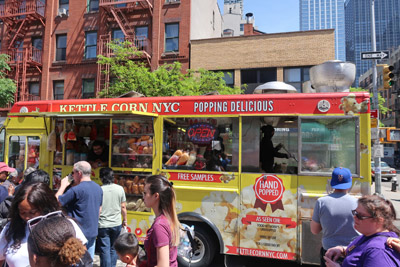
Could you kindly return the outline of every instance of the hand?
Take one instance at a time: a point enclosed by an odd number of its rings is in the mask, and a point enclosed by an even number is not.
[[[340,257],[344,256],[344,252],[345,250],[343,246],[338,246],[328,249],[326,253],[325,254],[324,258],[326,257],[331,260],[333,261],[337,261]]]
[[[13,196],[13,195],[15,191],[15,187],[14,186],[10,184],[8,187],[8,194],[9,196]]]
[[[280,142],[275,148],[277,149],[275,150],[280,150],[283,146],[282,142],[281,144]]]
[[[398,252],[400,252],[400,239],[398,238],[393,238],[389,237],[387,240],[387,245],[391,248],[392,248]]]
[[[328,258],[329,257],[324,256],[326,266],[329,267],[340,267],[340,264],[335,262]]]
[[[70,185],[69,179],[67,175],[66,177],[65,177],[61,180],[60,187],[64,187],[65,188],[69,185]]]
[[[127,221],[125,219],[122,224],[122,227],[127,227]]]

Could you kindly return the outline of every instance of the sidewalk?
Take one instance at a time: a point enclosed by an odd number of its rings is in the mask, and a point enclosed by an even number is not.
[[[100,265],[100,259],[98,255],[95,255],[93,263],[93,267],[99,267]],[[118,259],[116,267],[124,267],[127,265],[125,264],[119,260]]]

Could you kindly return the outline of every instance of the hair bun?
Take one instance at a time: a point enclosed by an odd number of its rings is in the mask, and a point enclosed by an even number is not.
[[[86,250],[84,246],[80,240],[74,237],[71,237],[65,242],[63,246],[60,250],[58,255],[59,257],[59,261],[63,264],[68,265],[72,265],[78,263],[79,261],[85,253],[85,249]]]

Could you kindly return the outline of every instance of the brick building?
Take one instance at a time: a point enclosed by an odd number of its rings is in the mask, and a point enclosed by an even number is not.
[[[241,36],[195,40],[191,40],[190,68],[193,69],[203,68],[209,70],[221,70],[226,74],[225,79],[228,85],[235,86],[247,85],[246,93],[252,93],[255,87],[263,83],[271,81],[282,81],[293,85],[301,92],[303,82],[309,80],[309,68],[313,66],[335,58],[334,29],[324,30],[305,31],[268,34],[263,34],[253,29],[252,24],[244,24],[244,30],[245,36]]]
[[[180,61],[185,69],[189,67],[189,39],[218,37],[222,34],[222,19],[216,0],[193,0],[189,1],[171,0],[63,0],[2,0],[0,4],[0,20],[4,23],[0,25],[1,52],[10,55],[10,65],[12,69],[8,76],[17,80],[18,89],[16,100],[79,98],[95,97],[96,93],[105,88],[110,78],[102,73],[102,68],[97,65],[97,55],[101,54],[106,55],[111,53],[105,44],[114,39],[128,39],[143,53],[142,57],[133,60],[144,60],[153,70],[162,64]]]

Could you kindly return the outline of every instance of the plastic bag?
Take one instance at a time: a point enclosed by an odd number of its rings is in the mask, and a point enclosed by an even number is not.
[[[191,258],[195,249],[194,246],[194,226],[189,227],[189,226],[185,224],[181,224],[180,235],[180,241],[177,247],[178,255],[179,256],[187,258]]]

